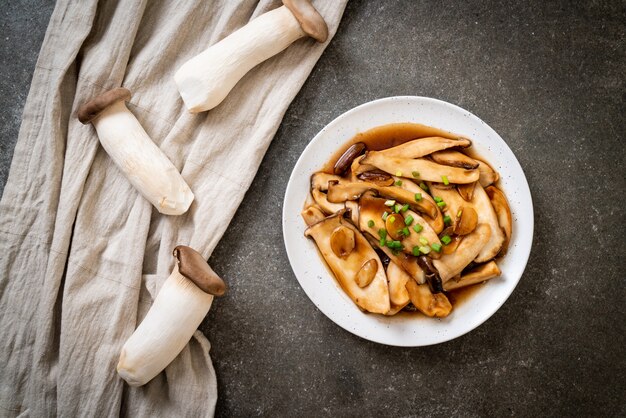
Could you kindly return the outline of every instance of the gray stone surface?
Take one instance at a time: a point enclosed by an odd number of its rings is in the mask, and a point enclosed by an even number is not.
[[[476,0],[467,2],[411,1],[351,1],[338,33],[286,115],[255,180],[226,235],[209,262],[232,286],[227,297],[217,300],[202,328],[211,340],[220,393],[217,409],[218,416],[509,416],[624,416],[626,412],[626,296],[625,231],[626,154],[623,143],[625,127],[624,102],[626,4],[622,1],[569,2],[536,0],[521,2]],[[534,200],[535,239],[528,267],[514,294],[492,318],[470,334],[437,346],[411,349],[387,347],[362,340],[337,327],[311,304],[298,284],[288,262],[282,240],[281,207],[289,174],[302,150],[317,131],[340,114],[363,102],[392,95],[421,95],[443,99],[470,110],[491,125],[506,140],[525,170]],[[33,68],[52,7],[51,2],[15,1],[0,4],[0,99],[3,105],[0,111],[0,184],[4,185]]]

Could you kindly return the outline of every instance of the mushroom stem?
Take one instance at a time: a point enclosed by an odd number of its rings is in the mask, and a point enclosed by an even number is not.
[[[120,99],[104,107],[91,121],[97,132],[101,144],[113,161],[136,189],[161,213],[168,215],[179,215],[185,213],[194,199],[194,195],[174,165],[152,140],[135,117],[126,106],[124,100]],[[88,123],[89,119],[81,118],[81,122]],[[98,99],[97,97],[93,102],[87,103],[86,107]]]
[[[239,80],[250,70],[257,65],[287,48],[290,44],[308,34],[323,43],[326,39],[328,34],[324,20],[308,2],[290,0],[284,1],[285,5],[263,14],[185,63],[177,71],[174,78],[187,109],[192,113],[196,113],[212,109],[220,104]]]
[[[177,264],[159,292],[146,316],[122,348],[117,368],[119,374],[130,386],[141,386],[151,380],[171,363],[189,341],[208,312],[213,299],[213,294],[219,296],[225,292],[225,285],[210,268],[197,252],[188,247],[179,246],[174,251],[179,264]]]

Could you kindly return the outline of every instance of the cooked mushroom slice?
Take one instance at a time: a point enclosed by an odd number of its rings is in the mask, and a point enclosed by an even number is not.
[[[498,222],[504,233],[505,239],[499,254],[506,254],[512,233],[512,218],[510,208],[507,200],[503,192],[494,186],[490,186],[485,189],[497,216]]]
[[[419,311],[430,317],[442,318],[448,316],[452,310],[452,306],[448,299],[444,293],[439,293],[433,294],[427,284],[420,285],[411,280],[407,281],[405,286],[408,292],[410,300]]]
[[[381,151],[369,151],[361,162],[364,164],[370,164],[382,170],[391,174],[401,173],[407,177],[411,176],[414,172],[418,174],[420,179],[425,181],[442,182],[444,177],[451,183],[460,184],[470,183],[479,180],[479,170],[468,170],[460,168],[442,165],[423,158],[413,159],[397,157],[388,157]]]
[[[472,234],[465,236],[454,253],[442,255],[439,260],[434,260],[433,263],[437,270],[444,284],[449,280],[457,275],[474,260],[481,250],[489,241],[491,233],[491,228],[486,224],[479,224]]]
[[[387,157],[419,158],[435,152],[454,147],[460,147],[465,148],[471,146],[471,140],[464,138],[452,139],[440,137],[425,137],[406,142],[400,145],[380,151]]]
[[[342,155],[337,161],[334,166],[334,174],[336,175],[343,176],[351,166],[354,161],[357,157],[365,152],[367,148],[363,142],[359,142],[350,146]]]
[[[311,194],[314,200],[319,207],[323,210],[326,215],[331,215],[345,209],[345,204],[333,203],[329,202],[327,198],[327,194],[317,189],[312,189]]]
[[[440,164],[452,166],[467,169],[474,169],[478,168],[479,164],[477,161],[460,152],[452,150],[447,150],[443,151],[439,151],[431,154],[431,158],[436,162]]]
[[[461,197],[466,201],[471,201],[473,197],[475,185],[476,185],[476,182],[472,182],[474,183],[469,183],[456,186],[458,192]]]
[[[173,253],[176,260],[176,264],[171,274],[165,281],[144,319],[123,346],[117,367],[118,374],[132,386],[144,385],[162,371],[182,350],[207,314],[214,296],[222,296],[227,289],[226,285],[208,265],[203,256],[188,246],[177,246]]]
[[[336,256],[342,258],[347,258],[354,249],[356,244],[355,241],[355,235],[353,230],[344,226],[338,226],[332,233],[330,239],[330,245],[333,252]]]
[[[478,169],[480,173],[479,178],[479,182],[483,188],[488,186],[498,181],[499,177],[498,173],[488,164],[480,160],[476,160],[479,164]]]
[[[344,202],[348,200],[356,200],[367,191],[373,190],[387,198],[395,200],[404,204],[408,204],[413,209],[419,212],[424,213],[432,218],[436,218],[438,211],[437,207],[433,201],[424,197],[420,201],[416,201],[415,195],[402,188],[394,186],[390,187],[382,187],[372,183],[366,182],[343,182],[335,183],[331,182],[329,186],[328,195],[328,201],[336,203]]]
[[[373,171],[378,169],[372,165],[366,164],[360,164],[365,156],[366,155],[361,155],[354,160],[351,166],[351,173],[350,177],[351,181],[357,181],[359,175],[363,173]]]
[[[444,284],[444,290],[449,291],[461,288],[467,286],[480,283],[492,278],[499,276],[501,272],[495,261],[491,261],[479,266],[464,274],[457,280],[453,279],[448,281]]]
[[[349,212],[350,218],[350,219],[354,225],[358,225],[359,223],[359,206],[357,201],[346,201],[345,203],[345,207],[348,212]]]
[[[328,183],[334,181],[341,181],[341,177],[335,175],[322,172],[315,172],[311,177],[311,189],[314,190],[314,189],[319,190],[325,192],[328,190]]]
[[[378,261],[375,259],[371,259],[364,263],[361,267],[357,273],[355,277],[355,281],[359,287],[364,288],[368,286],[372,282],[376,275],[378,270],[380,261]]]
[[[394,180],[392,176],[385,172],[380,170],[375,169],[371,171],[367,171],[357,175],[357,179],[363,181],[373,183],[379,186],[391,186],[394,184]]]
[[[426,280],[424,272],[418,265],[416,257],[402,252],[397,253],[393,251],[388,247],[384,245],[380,245],[380,240],[373,237],[370,233],[366,232],[365,234],[368,241],[372,247],[377,248],[383,252],[390,260],[392,262],[399,266],[415,281],[420,284],[426,283]]]
[[[386,276],[380,260],[376,252],[369,244],[366,239],[349,221],[344,220],[341,212],[325,219],[311,226],[305,231],[305,235],[313,238],[326,262],[334,274],[337,280],[347,294],[359,307],[368,312],[386,314],[390,308],[389,296]],[[336,256],[331,247],[331,234],[339,227],[349,228],[354,233],[355,243],[353,251],[344,258]],[[357,282],[363,274],[371,270],[372,264],[363,272],[359,273],[366,263],[373,259],[377,264],[373,279],[366,287],[361,288]]]
[[[319,206],[315,205],[311,205],[306,208],[301,212],[301,215],[308,227],[324,219],[326,215],[323,212]]]
[[[390,262],[386,271],[389,288],[389,293],[392,310],[398,311],[408,304],[410,300],[408,292],[405,286],[408,281],[413,281],[411,278],[403,269],[393,262]]]
[[[457,217],[455,223],[454,233],[461,236],[466,235],[470,233],[476,228],[478,221],[478,215],[474,209],[470,206],[463,206],[457,213]]]

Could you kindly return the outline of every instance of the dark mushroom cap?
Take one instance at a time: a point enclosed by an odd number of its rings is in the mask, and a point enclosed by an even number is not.
[[[190,280],[203,291],[214,296],[221,296],[226,292],[227,288],[225,283],[210,267],[200,253],[188,246],[179,245],[173,249],[173,254],[177,261],[179,272],[185,277]]]
[[[326,23],[323,18],[314,7],[309,0],[283,0],[283,4],[290,10],[297,20],[305,33],[319,42],[322,43],[326,41],[328,37],[328,28]]]
[[[115,88],[104,93],[98,96],[86,103],[80,106],[77,112],[77,116],[80,122],[84,124],[88,124],[100,114],[106,108],[116,102],[121,100],[126,101],[130,100],[131,96],[131,92],[128,89],[119,87],[121,88]]]

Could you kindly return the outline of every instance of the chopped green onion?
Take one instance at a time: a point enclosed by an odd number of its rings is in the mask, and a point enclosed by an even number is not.
[[[419,202],[420,201],[422,200],[422,196],[421,193],[415,193],[415,201]]]
[[[418,246],[414,246],[412,250],[412,254],[417,257],[418,256],[420,255],[420,251]]]
[[[410,233],[409,229],[407,228],[409,227],[404,227],[402,231],[403,235],[408,237]]]
[[[395,173],[397,177],[402,177],[402,172],[400,171],[398,171]]]
[[[428,245],[429,242],[428,241],[425,237],[420,237],[419,240],[422,245]]]
[[[393,246],[393,241],[391,240],[386,240],[386,246],[390,248],[394,247]]]
[[[387,245],[389,248],[396,249],[401,249],[402,247],[402,245],[400,241],[387,241]]]
[[[393,224],[395,221],[395,217],[393,216],[391,216],[388,218],[389,222]]]
[[[462,210],[459,210],[457,214],[457,217],[461,217],[462,213]]]
[[[385,211],[382,216],[382,220],[386,220],[389,215],[389,213]]]
[[[445,215],[447,216],[444,216],[443,220],[445,225],[450,225],[451,223],[451,219],[449,215]]]
[[[418,176],[420,175],[419,172],[415,171],[414,171],[413,170],[412,175],[414,178],[420,177]]]
[[[368,227],[372,228],[372,226],[373,228],[375,224],[373,220],[370,219],[368,222]]]
[[[428,186],[423,182],[421,182],[419,186],[425,191],[428,191]]]
[[[379,242],[380,247],[384,247],[386,243],[385,239],[383,238],[381,238]]]
[[[447,176],[443,175],[442,178],[444,185],[449,185],[449,181]]]
[[[394,248],[394,249],[391,250],[393,255],[397,255],[396,256],[400,253],[400,250]]]
[[[409,208],[409,204],[406,204],[402,206],[400,210],[402,213],[406,212]]]
[[[450,236],[446,235],[445,235],[441,238],[441,242],[442,242],[446,245],[448,245],[451,241],[452,240]]]
[[[420,248],[419,246],[419,251],[424,254],[428,254],[431,250],[429,247],[425,246],[421,246]]]
[[[443,199],[441,197],[435,196],[433,197],[434,201],[438,203],[443,201]]]
[[[437,206],[441,208],[445,207],[446,205],[447,204],[443,201],[441,201],[437,203]]]
[[[417,224],[413,226],[413,230],[418,233],[422,231],[423,230],[423,226],[421,224]]]
[[[378,230],[379,237],[382,239],[385,239],[387,236],[387,230],[382,228]]]
[[[403,182],[400,180],[396,180],[394,184],[397,186],[402,186]]]
[[[414,220],[414,218],[410,215],[408,215],[405,219],[405,225],[409,226],[410,225],[411,225]]]
[[[385,206],[391,207],[395,205],[395,200],[386,200],[384,204],[385,204]]]
[[[431,247],[434,251],[438,252],[441,252],[441,248],[442,248],[441,244],[437,243],[433,243],[432,245],[431,243]]]

